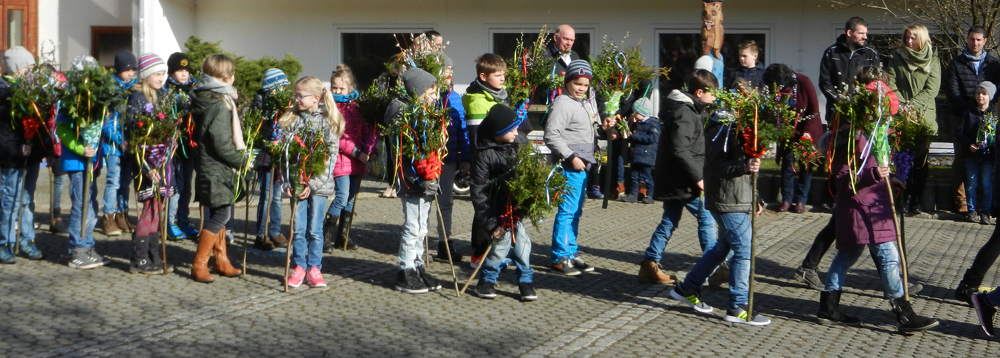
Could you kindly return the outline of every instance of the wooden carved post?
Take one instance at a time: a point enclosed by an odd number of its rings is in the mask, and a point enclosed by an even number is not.
[[[713,53],[716,59],[722,59],[720,51],[723,43],[723,25],[722,0],[703,0],[703,6],[702,18],[703,24],[701,34],[703,43],[702,56]]]

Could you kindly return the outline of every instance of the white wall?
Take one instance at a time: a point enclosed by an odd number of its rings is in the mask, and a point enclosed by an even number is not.
[[[80,55],[91,55],[91,26],[132,26],[132,8],[130,0],[39,0],[39,52],[49,52],[55,43],[55,58],[60,64],[67,65],[73,57]]]
[[[165,60],[173,53],[182,51],[184,42],[195,33],[195,0],[134,0],[131,5],[134,10],[133,24],[133,51],[138,57],[146,53],[155,53]]]

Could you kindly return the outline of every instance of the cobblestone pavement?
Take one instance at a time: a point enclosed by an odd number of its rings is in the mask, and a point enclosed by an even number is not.
[[[597,200],[588,201],[581,224],[581,252],[598,270],[574,278],[553,274],[547,267],[551,221],[529,230],[534,246],[532,258],[539,301],[520,304],[513,272],[501,274],[500,296],[491,302],[468,295],[455,297],[447,264],[433,263],[429,270],[445,282],[445,291],[412,296],[393,290],[402,213],[399,200],[375,198],[385,184],[365,181],[352,235],[363,249],[326,255],[322,264],[329,288],[308,290],[305,285],[288,293],[280,292],[284,255],[250,253],[247,278],[218,278],[214,284],[195,283],[188,273],[195,249],[194,241],[168,243],[168,260],[179,268],[168,276],[149,277],[127,273],[130,242],[127,236],[107,238],[97,233],[97,250],[112,260],[104,267],[83,272],[65,267],[67,237],[48,233],[48,177],[41,176],[36,219],[42,223],[37,240],[47,259],[0,266],[0,357],[117,356],[167,357],[178,356],[580,356],[615,357],[660,355],[673,356],[996,356],[1000,343],[985,336],[977,324],[974,311],[951,299],[952,290],[993,227],[939,220],[906,219],[910,276],[925,286],[913,296],[916,312],[940,319],[942,325],[929,332],[908,336],[894,333],[894,323],[871,260],[861,259],[849,277],[841,309],[864,320],[863,328],[826,327],[813,323],[819,294],[790,279],[814,237],[830,218],[826,214],[767,213],[759,219],[756,307],[774,322],[766,327],[735,326],[722,320],[723,309],[705,317],[668,298],[670,287],[636,283],[638,264],[661,212],[659,205],[613,203],[604,211]],[[662,263],[672,273],[689,269],[699,257],[694,218],[685,214]],[[456,201],[454,228],[460,251],[467,254],[458,273],[460,282],[469,276],[468,261],[471,206],[467,196]],[[726,289],[706,289],[703,300],[719,309],[727,303]],[[228,250],[235,264],[241,262],[240,240]],[[1000,283],[995,267],[984,282]],[[236,229],[242,229],[244,214],[238,207]],[[824,258],[822,278],[833,255]],[[286,200],[285,223],[290,212]],[[431,230],[432,248],[437,235]]]

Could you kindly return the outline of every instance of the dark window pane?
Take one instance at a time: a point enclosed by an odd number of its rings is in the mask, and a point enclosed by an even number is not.
[[[493,33],[493,53],[497,54],[509,61],[513,56],[518,40],[523,35],[519,32],[517,33]],[[577,32],[574,44],[573,49],[581,58],[589,61],[590,49],[590,34]],[[538,32],[524,33],[523,41],[527,45],[531,45],[537,38]],[[551,37],[551,34],[546,35]]]
[[[401,51],[396,47],[398,39],[400,45],[408,47],[411,37],[411,33],[342,33],[342,52],[344,61],[351,69],[357,80],[356,86],[361,92],[385,71],[385,64],[393,56]]]
[[[661,91],[665,95],[674,89],[679,89],[683,87],[684,81],[693,71],[695,61],[701,56],[702,44],[700,34],[695,33],[691,34],[659,34],[659,67],[670,67],[669,81],[661,81]],[[726,33],[721,51],[723,57],[726,73],[736,69],[740,66],[738,56],[738,47],[740,43],[749,40],[755,41],[760,49],[758,62],[767,64],[765,51],[766,45],[766,36],[762,33]]]

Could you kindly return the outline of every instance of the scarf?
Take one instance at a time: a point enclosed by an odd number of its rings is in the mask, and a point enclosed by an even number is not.
[[[198,82],[194,85],[194,90],[199,91],[208,91],[222,95],[226,102],[227,107],[231,110],[232,116],[232,134],[233,142],[237,150],[243,151],[247,148],[242,135],[242,130],[237,107],[233,98],[238,96],[236,89],[232,86],[225,83],[211,76],[206,75]]]
[[[359,98],[359,93],[356,89],[354,91],[347,95],[340,95],[334,94],[332,95],[336,103],[345,103],[355,99]]]
[[[931,64],[933,57],[933,51],[932,46],[929,44],[920,51],[914,51],[907,47],[903,47],[898,51],[901,55],[908,68],[911,72],[914,71],[921,70],[926,73],[931,73]]]
[[[490,94],[497,103],[505,103],[508,98],[508,94],[506,89],[502,88],[499,90],[494,90],[488,85],[484,83],[477,78],[470,86],[472,87],[481,89],[484,92]]]
[[[974,56],[969,52],[967,48],[963,50],[962,55],[965,56],[967,60],[969,60],[973,68],[976,72],[977,76],[979,75],[979,71],[981,66],[984,62],[988,53],[985,48],[979,56]]]

